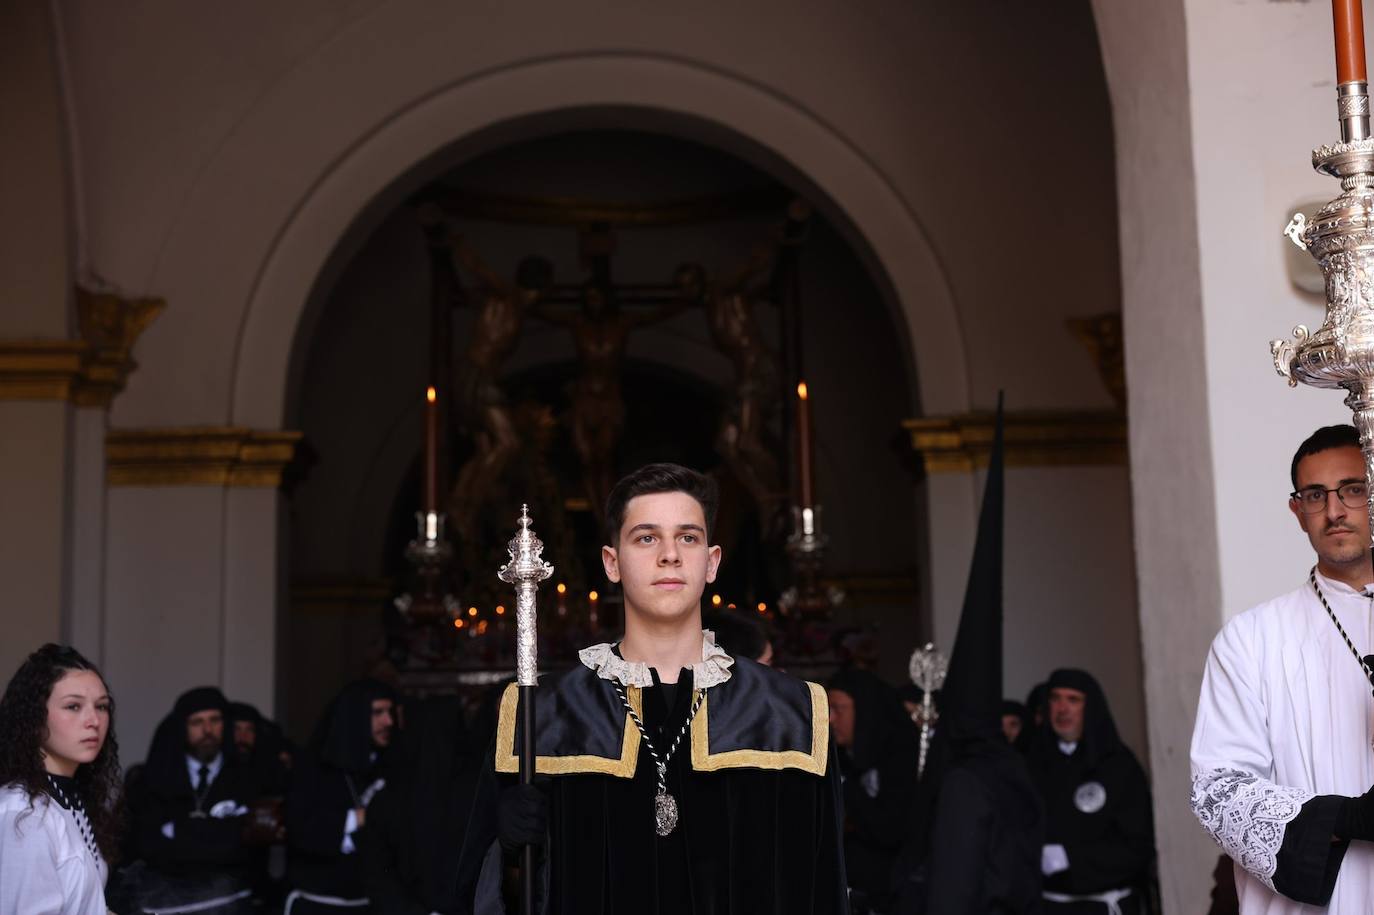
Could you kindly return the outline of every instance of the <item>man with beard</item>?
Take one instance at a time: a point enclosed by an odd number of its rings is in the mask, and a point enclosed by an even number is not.
[[[1132,752],[1120,741],[1106,699],[1096,679],[1082,670],[1056,669],[1047,682],[1048,720],[1036,735],[1029,752],[1029,765],[1046,807],[1048,820],[1042,862],[1047,911],[1095,915],[1132,915],[1145,910],[1144,895],[1154,854],[1152,808],[1148,779]]]
[[[252,879],[252,856],[242,840],[245,814],[259,791],[250,771],[239,766],[224,750],[225,697],[214,687],[200,687],[183,694],[156,730],[142,775],[130,795],[136,850],[147,866],[133,893],[144,910],[191,904],[205,905],[204,912],[227,913],[246,910]]]
[[[346,685],[326,710],[313,735],[309,748],[294,769],[287,805],[288,877],[298,899],[292,915],[304,915],[319,906],[327,907],[336,901],[366,899],[366,892],[356,854],[370,802],[384,786],[382,758],[392,739],[395,722],[395,692],[377,680],[364,679]]]
[[[265,796],[280,797],[285,795],[288,785],[290,755],[285,738],[277,724],[263,717],[256,707],[242,702],[230,702],[226,722],[226,735],[236,762],[254,772],[262,792]]]
[[[679,465],[654,463],[617,482],[607,500],[603,566],[609,579],[624,589],[624,639],[582,649],[577,667],[540,685],[535,724],[536,773],[548,777],[543,784],[517,785],[520,713],[518,687],[507,687],[500,711],[494,758],[486,765],[467,835],[461,868],[464,911],[503,912],[499,886],[504,852],[515,857],[526,844],[538,848],[535,910],[550,915],[843,915],[848,912],[839,825],[838,779],[830,743],[825,690],[724,650],[701,625],[700,595],[717,572],[721,549],[710,542],[719,497],[713,480]]]
[[[1322,427],[1302,443],[1291,460],[1289,508],[1316,552],[1316,563],[1297,589],[1233,617],[1214,640],[1206,665],[1191,750],[1193,810],[1205,828],[1232,859],[1242,914],[1283,915],[1314,911],[1308,906],[1328,906],[1331,912],[1368,912],[1374,893],[1374,758],[1371,752],[1371,675],[1374,623],[1371,619],[1371,569],[1368,491],[1358,431],[1350,425]]]

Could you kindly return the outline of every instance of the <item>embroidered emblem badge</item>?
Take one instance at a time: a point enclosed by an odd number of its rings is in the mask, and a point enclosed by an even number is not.
[[[1077,809],[1086,814],[1096,813],[1104,808],[1107,798],[1107,793],[1105,788],[1100,782],[1093,781],[1084,783],[1077,788],[1074,795],[1074,802]]]

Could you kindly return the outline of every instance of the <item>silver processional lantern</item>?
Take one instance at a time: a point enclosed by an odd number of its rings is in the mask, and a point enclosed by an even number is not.
[[[1345,403],[1352,409],[1365,461],[1367,480],[1374,485],[1374,139],[1370,135],[1370,103],[1366,79],[1361,0],[1333,0],[1337,52],[1338,110],[1342,142],[1315,148],[1311,163],[1318,172],[1340,179],[1342,193],[1324,206],[1308,221],[1302,213],[1296,214],[1285,231],[1290,239],[1314,257],[1323,273],[1327,304],[1324,324],[1314,332],[1301,325],[1294,329],[1292,341],[1275,340],[1270,344],[1276,370],[1293,385],[1301,383],[1321,388],[1346,389]]]

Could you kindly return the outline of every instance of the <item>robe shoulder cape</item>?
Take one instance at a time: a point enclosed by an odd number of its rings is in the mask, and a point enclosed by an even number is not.
[[[1369,683],[1308,583],[1293,592],[1255,607],[1229,621],[1213,642],[1206,665],[1191,750],[1193,812],[1234,862],[1242,915],[1286,915],[1312,911],[1307,905],[1329,905],[1330,912],[1367,911],[1374,894],[1374,843],[1331,843],[1331,830],[1343,797],[1358,796],[1374,785],[1374,701]],[[1368,654],[1374,647],[1370,597],[1319,576],[1321,590],[1357,648]]]
[[[547,839],[537,877],[540,913],[559,915],[846,915],[848,908],[840,825],[843,821],[838,768],[831,759],[827,700],[823,688],[738,658],[727,681],[710,687],[688,733],[668,764],[666,780],[681,812],[678,827],[666,839],[655,836],[653,816],[656,789],[653,760],[611,683],[585,668],[576,668],[540,685],[536,705],[537,770],[551,801]],[[503,851],[495,838],[501,789],[515,783],[522,736],[518,720],[518,687],[509,687],[503,697],[494,747],[478,789],[459,867],[460,895],[479,913],[501,912],[499,886]],[[663,689],[627,688],[627,698],[653,734],[657,724],[685,719],[692,697],[683,681],[668,711]]]
[[[746,660],[736,659],[730,679],[710,689],[690,727],[690,761],[693,769],[700,772],[735,768],[790,769],[824,777],[828,764],[829,726],[827,694],[822,687]],[[582,665],[540,687],[536,707],[536,772],[541,775],[602,774],[631,779],[637,768],[641,737],[612,684]],[[501,699],[494,765],[498,773],[518,773],[518,750],[523,739],[518,713],[518,686],[510,683]],[[641,716],[643,698],[641,689],[629,686],[626,697]]]

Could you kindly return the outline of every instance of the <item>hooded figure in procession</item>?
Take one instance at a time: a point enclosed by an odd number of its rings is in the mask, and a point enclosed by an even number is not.
[[[348,900],[367,898],[357,856],[359,834],[366,826],[369,804],[385,784],[383,760],[395,730],[396,694],[388,685],[367,678],[346,685],[324,712],[308,748],[294,767],[287,801],[288,881],[294,888],[311,895]],[[311,911],[312,903],[307,899],[292,910],[294,915]]]
[[[457,868],[482,758],[465,728],[461,704],[457,697],[440,697],[407,705],[406,728],[398,737],[388,760],[388,782],[368,806],[367,829],[360,833],[359,852],[366,893],[374,911],[391,915],[427,915],[432,912],[451,912],[458,909],[459,872]]]
[[[131,782],[129,800],[133,820],[135,850],[148,869],[135,873],[128,892],[144,909],[201,903],[213,914],[247,911],[254,881],[254,853],[243,841],[245,819],[260,789],[251,769],[238,765],[225,746],[225,725],[228,701],[215,687],[198,687],[179,696],[172,712],[158,725],[140,776]]]
[[[938,727],[916,798],[913,839],[904,850],[895,874],[897,898],[893,915],[979,915],[1039,912],[1041,903],[1039,861],[1045,826],[1043,809],[1021,755],[1007,740],[1002,727],[1003,693],[1003,486],[1001,401],[972,565],[957,634],[941,696]]]
[[[1105,695],[1096,679],[1082,670],[1060,669],[1047,682],[1048,716],[1029,748],[1029,764],[1047,809],[1048,824],[1042,861],[1047,912],[1089,915],[1126,915],[1147,910],[1145,900],[1154,853],[1151,793],[1143,768],[1119,738]]]
[[[911,826],[910,811],[916,787],[919,756],[919,730],[903,706],[898,692],[869,670],[851,667],[840,670],[827,684],[833,738],[842,779],[845,817],[845,862],[851,890],[851,903],[855,912],[886,911],[894,862]]]

